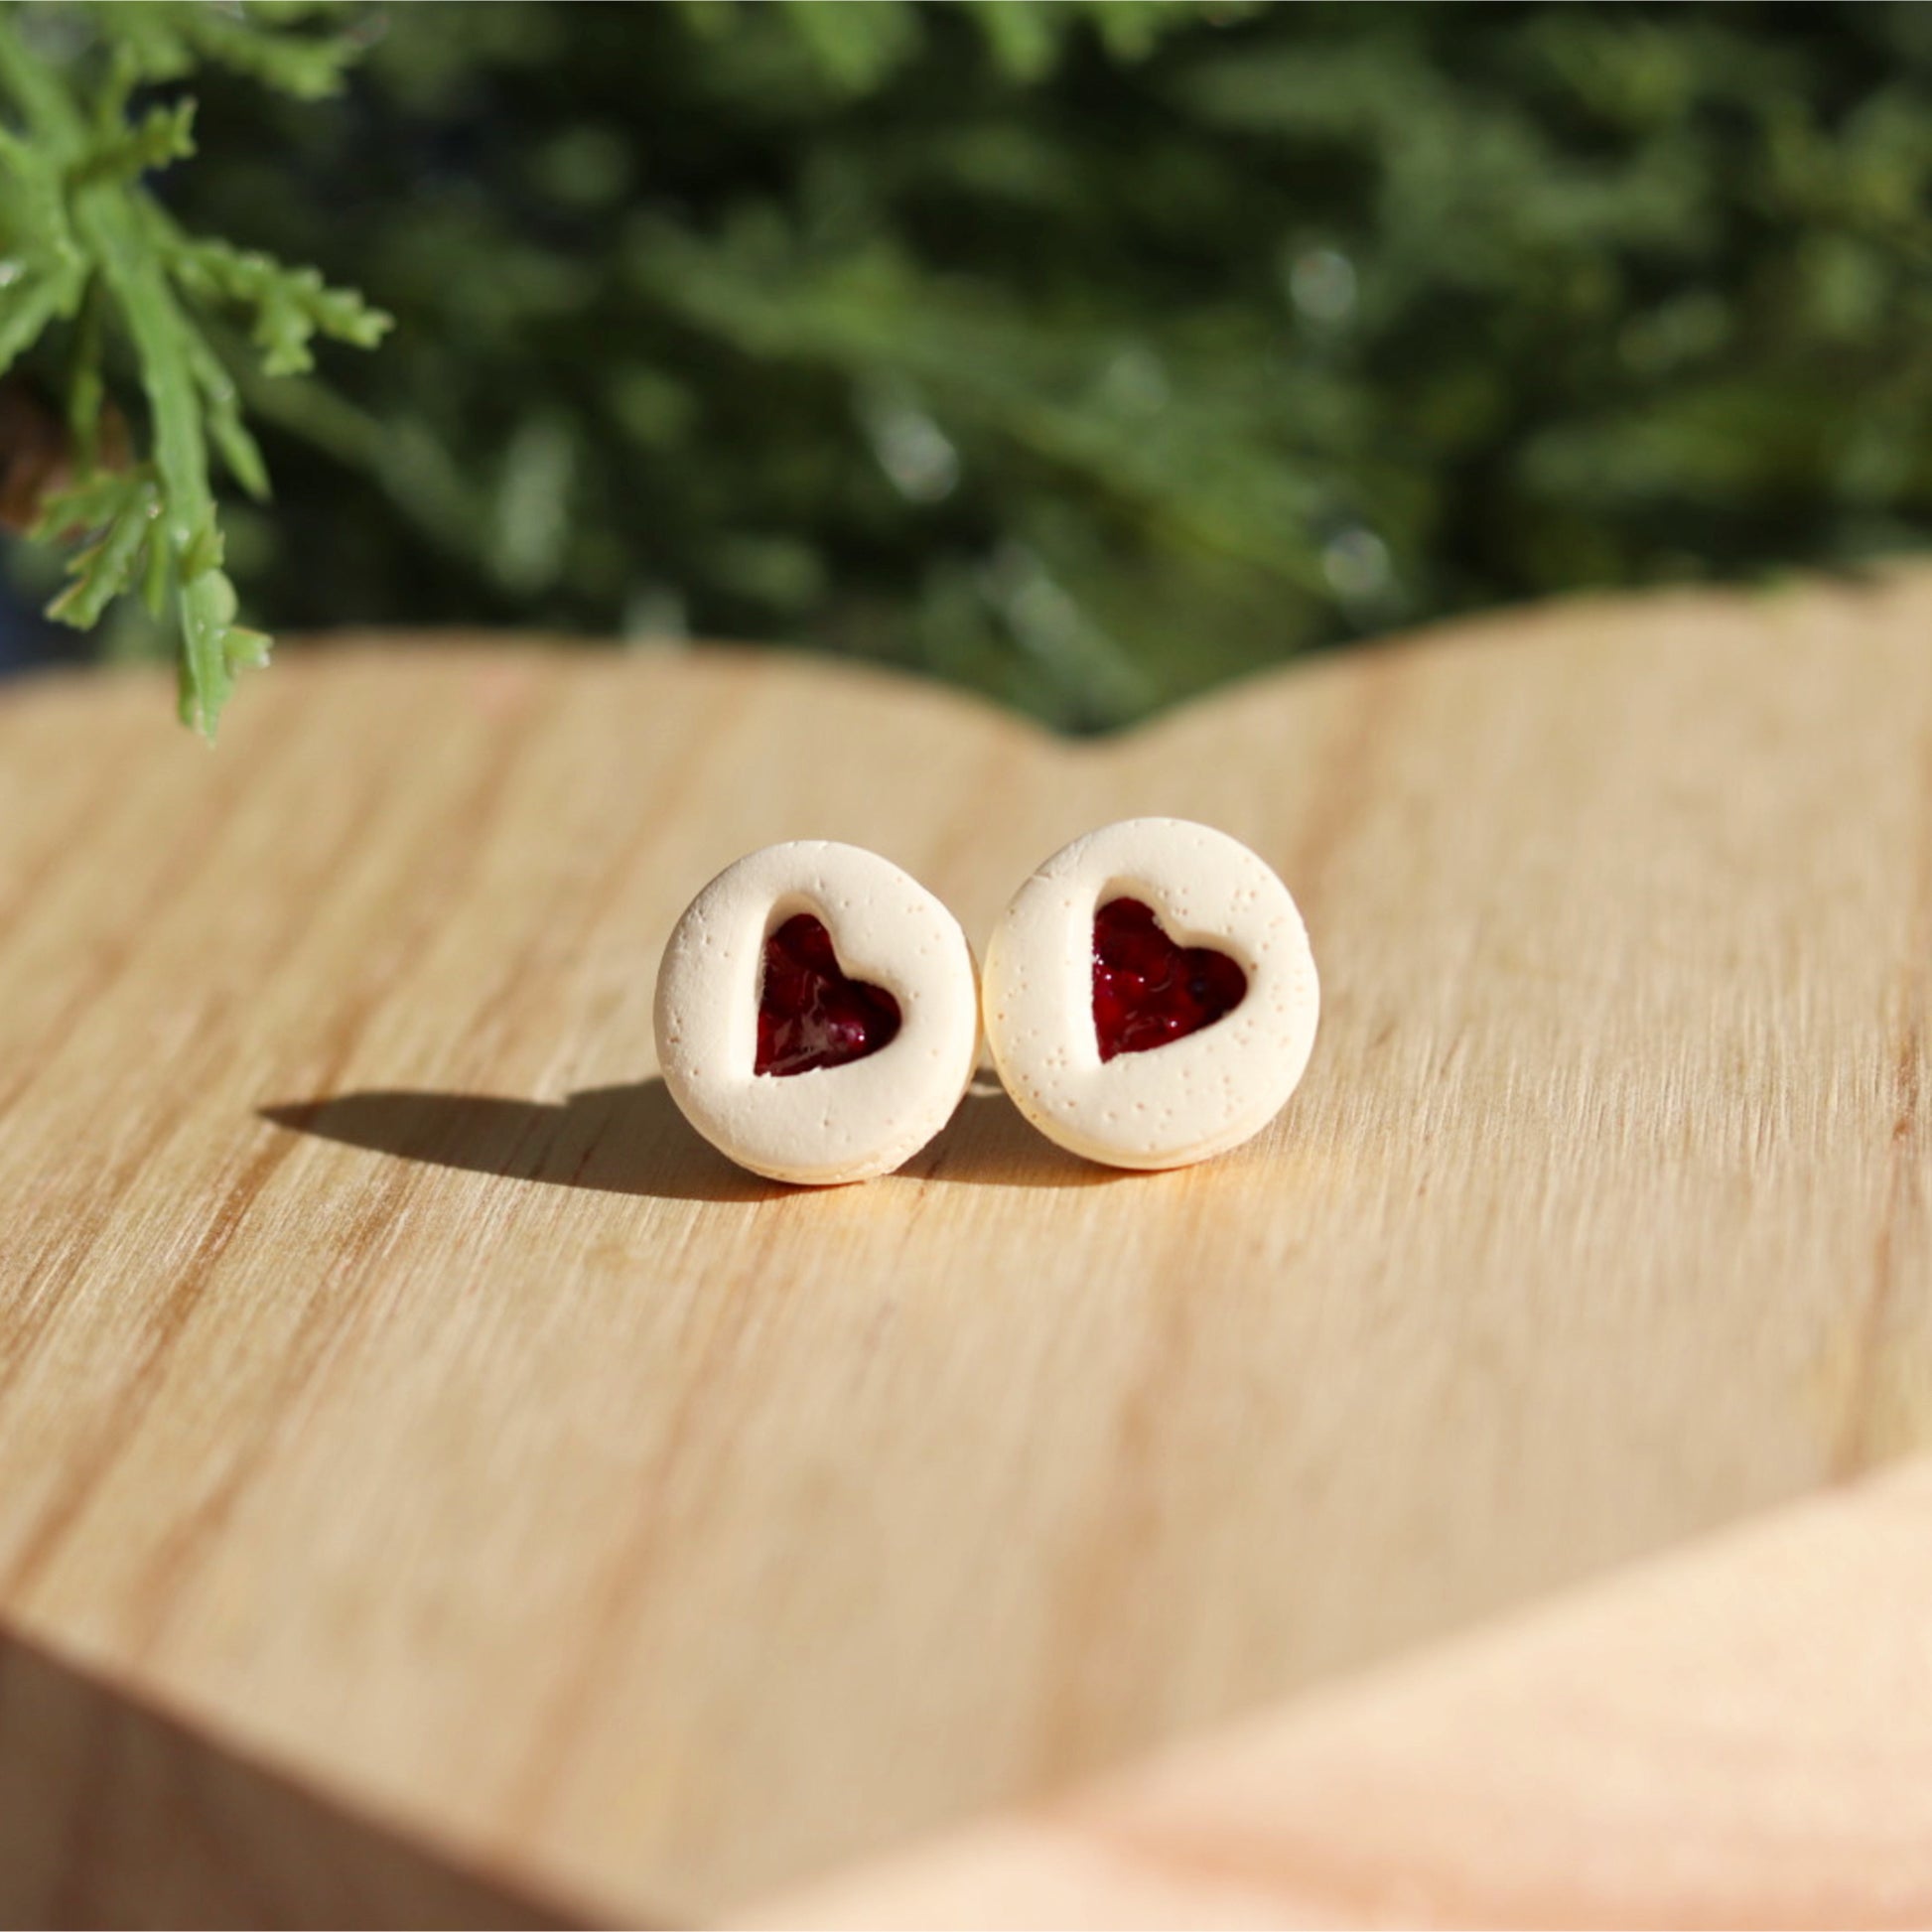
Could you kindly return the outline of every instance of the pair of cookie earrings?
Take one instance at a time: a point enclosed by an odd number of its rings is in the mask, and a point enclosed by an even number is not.
[[[660,1070],[672,1097],[697,1130],[742,1167],[790,1183],[833,1184],[880,1175],[902,1165],[946,1124],[975,1073],[982,1027],[1004,1086],[1024,1115],[1053,1141],[1095,1162],[1148,1171],[1189,1165],[1245,1142],[1274,1116],[1298,1084],[1312,1045],[1318,1007],[1317,976],[1301,916],[1286,887],[1257,855],[1222,832],[1183,820],[1147,818],[1115,823],[1067,845],[1030,877],[1005,911],[988,945],[983,986],[964,932],[942,902],[882,856],[848,845],[809,840],[767,847],[736,862],[701,892],[675,926],[660,966],[654,1015]]]

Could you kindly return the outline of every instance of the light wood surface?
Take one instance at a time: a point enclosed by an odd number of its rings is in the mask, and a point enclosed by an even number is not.
[[[0,1630],[483,1873],[616,1917],[707,1913],[1074,1779],[1863,1470],[1932,1437],[1925,1070],[1932,894],[1932,577],[1869,586],[1576,604],[1315,664],[1231,691],[1123,742],[1066,747],[946,693],[863,672],[750,654],[368,647],[287,659],[242,698],[212,756],[175,730],[153,679],[48,679],[0,699]],[[1130,812],[1201,817],[1260,849],[1298,894],[1324,977],[1323,1029],[1301,1092],[1259,1142],[1199,1171],[1141,1177],[1083,1168],[983,1092],[901,1176],[809,1196],[743,1177],[689,1136],[650,1074],[651,970],[694,888],[747,848],[795,835],[873,844],[945,897],[977,939],[1027,870],[1074,833]]]
[[[746,1922],[784,1927],[1562,1926],[1926,1926],[1932,1913],[1932,1465],[1922,1463],[1605,1581],[1562,1601],[1224,1730],[1076,1796],[983,1825],[754,1907]]]
[[[568,1908],[492,1881],[472,1856],[410,1842],[265,1766],[234,1746],[150,1709],[132,1687],[65,1667],[24,1641],[0,1638],[0,1923],[12,1926],[391,1926],[468,1928],[568,1925],[579,1921]]]

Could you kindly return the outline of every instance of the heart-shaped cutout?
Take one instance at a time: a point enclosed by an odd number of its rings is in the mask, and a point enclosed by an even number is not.
[[[821,919],[802,912],[783,921],[765,940],[755,1070],[759,1075],[785,1076],[845,1064],[880,1050],[897,1035],[902,1019],[897,1001],[882,988],[847,976],[838,962],[830,934]]]
[[[1247,992],[1247,974],[1233,958],[1210,947],[1180,947],[1163,930],[1152,908],[1140,900],[1120,897],[1097,908],[1093,937],[1093,1016],[1101,1059],[1106,1062],[1121,1053],[1152,1050],[1215,1024],[1241,1003]]]

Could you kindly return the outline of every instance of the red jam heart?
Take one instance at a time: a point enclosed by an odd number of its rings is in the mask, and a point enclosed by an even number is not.
[[[867,1056],[888,1044],[898,1033],[902,1019],[897,1001],[882,988],[848,977],[839,965],[828,930],[817,917],[803,912],[784,921],[765,940],[755,1073],[782,1076],[844,1064]]]
[[[1094,922],[1093,1012],[1100,1056],[1105,1062],[1120,1053],[1149,1051],[1215,1024],[1241,1003],[1247,991],[1247,975],[1234,959],[1209,947],[1178,947],[1161,927],[1152,908],[1138,900],[1121,897],[1099,907]]]

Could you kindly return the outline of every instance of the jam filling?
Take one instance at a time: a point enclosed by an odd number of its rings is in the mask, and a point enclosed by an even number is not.
[[[883,989],[851,978],[839,966],[828,929],[816,916],[802,912],[782,922],[765,940],[755,1070],[759,1075],[785,1076],[848,1063],[880,1050],[897,1035],[902,1021],[897,1001]]]
[[[1161,927],[1152,908],[1139,900],[1120,897],[1099,907],[1094,920],[1093,1014],[1100,1054],[1104,1062],[1120,1053],[1152,1050],[1216,1023],[1241,1003],[1247,990],[1247,976],[1237,961],[1209,947],[1178,947]]]

